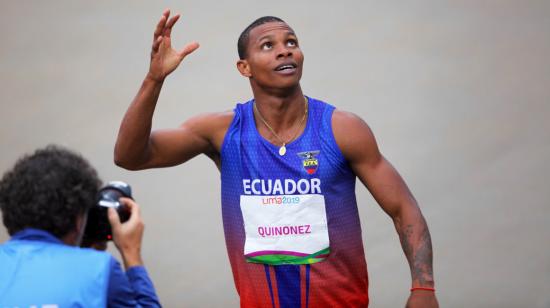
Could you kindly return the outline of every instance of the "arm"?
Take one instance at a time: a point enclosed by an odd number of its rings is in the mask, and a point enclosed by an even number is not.
[[[434,284],[432,265],[432,248],[430,234],[425,220],[412,194],[399,174],[387,160],[380,153],[373,134],[367,124],[355,115],[336,110],[333,116],[333,129],[337,143],[354,172],[371,193],[380,206],[392,219],[400,239],[403,250],[410,266],[412,281],[412,287],[426,287],[433,288]],[[438,307],[434,292],[421,290],[412,292],[406,307]]]
[[[112,258],[111,260],[108,294],[108,302],[107,307],[162,307],[157,296],[152,282],[149,277],[145,267],[141,266],[135,266],[130,268],[124,273],[119,262]]]
[[[187,45],[180,51],[174,50],[171,45],[171,30],[180,15],[176,15],[169,19],[170,12],[166,10],[157,24],[154,34],[151,55],[150,68],[138,92],[128,109],[122,121],[115,147],[114,154],[115,164],[131,170],[170,166],[181,163],[201,153],[214,152],[209,136],[209,128],[208,123],[212,123],[213,119],[221,115],[215,114],[193,118],[185,123],[179,128],[167,130],[161,130],[151,133],[152,119],[156,104],[165,78],[176,69],[185,57],[199,47],[198,43],[194,42]]]
[[[109,208],[108,215],[109,221],[112,227],[113,236],[113,240],[122,257],[126,273],[124,274],[119,263],[112,258],[111,265],[111,272],[108,293],[108,307],[115,307],[123,306],[134,307],[161,307],[153,285],[143,264],[141,256],[141,246],[144,229],[144,225],[141,218],[139,206],[133,200],[126,198],[121,198],[121,202],[130,210],[130,217],[127,222],[121,223],[117,212],[113,209]]]

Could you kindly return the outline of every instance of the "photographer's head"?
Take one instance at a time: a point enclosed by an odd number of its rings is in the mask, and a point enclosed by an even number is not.
[[[83,157],[76,153],[58,146],[50,145],[33,153],[20,158],[12,169],[6,172],[0,181],[0,210],[2,211],[3,221],[10,235],[27,228],[34,228],[47,231],[69,244],[76,245],[80,241],[86,220],[87,211],[95,204],[97,193],[101,183],[95,170]]]

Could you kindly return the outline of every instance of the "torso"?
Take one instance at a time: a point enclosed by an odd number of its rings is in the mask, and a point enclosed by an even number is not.
[[[355,195],[355,176],[339,148],[332,132],[332,115],[335,107],[310,98],[310,107],[307,124],[301,136],[287,145],[287,154],[279,156],[279,148],[261,135],[256,128],[252,111],[252,102],[238,105],[219,149],[222,178],[222,210],[227,247],[236,285],[243,307],[305,307],[307,303],[311,307],[365,307],[368,303],[368,281]],[[300,247],[274,245],[268,255],[265,248],[260,253],[255,245],[251,248],[250,243],[254,242],[250,211],[244,211],[257,196],[268,196],[267,207],[279,202],[273,197],[310,198],[324,201],[324,211],[310,212],[315,215],[325,211],[329,250],[312,256],[315,249],[308,251],[298,251]],[[282,229],[283,225],[291,224],[293,220],[283,215],[279,221],[265,221],[265,226],[276,228],[263,229],[264,236],[260,236],[260,242],[269,231],[271,238],[294,238],[299,242],[307,229]],[[297,220],[298,226],[314,225],[307,221],[309,211],[306,216]],[[291,265],[284,262],[305,262],[314,264]],[[295,256],[307,256],[311,258],[306,261]],[[323,248],[325,242],[321,241],[317,248]],[[254,257],[265,255],[264,259]],[[292,182],[298,186],[294,190]]]

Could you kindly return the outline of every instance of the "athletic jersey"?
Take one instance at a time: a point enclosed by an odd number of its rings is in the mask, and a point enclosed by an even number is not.
[[[241,307],[366,307],[368,303],[368,278],[355,193],[355,176],[335,141],[331,121],[334,107],[321,101],[308,98],[308,116],[305,130],[298,138],[286,145],[286,154],[280,155],[280,146],[271,143],[260,135],[255,125],[253,109],[254,100],[236,106],[234,118],[225,136],[221,151],[222,211],[226,243],[235,283],[241,302]]]

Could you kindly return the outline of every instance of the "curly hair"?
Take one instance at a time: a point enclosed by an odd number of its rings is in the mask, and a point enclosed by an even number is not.
[[[94,205],[101,182],[95,169],[80,155],[67,149],[55,145],[51,145],[42,149],[38,149],[31,155],[25,155],[18,160],[13,168],[5,173],[0,181],[0,209],[3,215],[3,222],[10,235],[29,227],[47,231],[60,238],[76,228],[76,218],[85,213]]]

